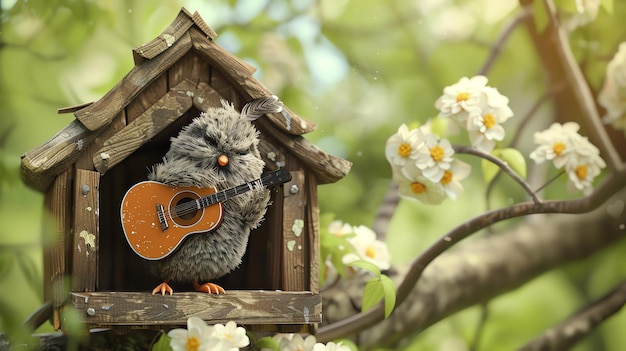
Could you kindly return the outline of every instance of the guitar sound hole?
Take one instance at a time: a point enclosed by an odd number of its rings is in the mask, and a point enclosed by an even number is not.
[[[184,205],[191,202],[196,200],[192,198],[183,198],[176,203],[177,208],[176,213],[176,217],[181,219],[187,221],[194,219],[198,211],[195,207],[195,204]]]

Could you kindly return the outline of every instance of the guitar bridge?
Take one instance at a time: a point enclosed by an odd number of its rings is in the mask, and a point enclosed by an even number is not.
[[[167,222],[163,204],[156,204],[157,215],[163,232],[167,230],[169,226]]]

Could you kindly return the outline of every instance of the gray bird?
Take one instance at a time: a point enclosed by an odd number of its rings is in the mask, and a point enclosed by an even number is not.
[[[238,186],[261,177],[265,165],[258,152],[259,133],[250,122],[267,113],[282,111],[282,102],[275,96],[265,98],[255,99],[244,106],[241,112],[236,111],[232,104],[222,101],[222,106],[208,109],[181,130],[178,136],[171,139],[171,145],[162,162],[154,165],[148,175],[148,179],[174,186],[185,187],[215,187],[218,191]],[[238,266],[246,250],[250,230],[259,226],[265,215],[271,192],[264,188],[255,188],[223,202],[224,213],[222,223],[209,234],[197,234],[188,236],[173,253],[163,259],[147,262],[152,273],[165,281],[154,289],[151,293],[172,294],[173,290],[168,284],[169,281],[192,281],[195,289],[208,293],[225,293],[223,288],[207,281],[222,277]]]

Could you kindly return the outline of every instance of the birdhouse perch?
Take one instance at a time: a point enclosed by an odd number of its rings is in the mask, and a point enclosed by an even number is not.
[[[218,281],[228,291],[222,295],[213,295],[176,288],[173,295],[151,295],[150,290],[160,278],[149,276],[144,270],[141,257],[131,251],[123,235],[119,216],[122,197],[131,186],[147,178],[146,169],[161,160],[168,149],[170,139],[202,112],[226,100],[240,110],[249,100],[274,95],[252,76],[254,68],[221,48],[213,40],[217,35],[198,15],[183,8],[171,25],[152,41],[133,50],[135,66],[102,98],[92,103],[60,109],[58,113],[73,113],[76,118],[49,140],[22,156],[21,171],[24,183],[44,194],[44,206],[53,221],[44,225],[44,234],[52,244],[44,248],[44,297],[54,305],[53,325],[57,329],[64,327],[59,312],[67,304],[80,311],[89,327],[163,327],[184,325],[189,317],[197,316],[210,323],[224,323],[231,320],[253,329],[268,331],[314,332],[317,324],[321,322],[321,299],[318,288],[319,224],[317,185],[336,182],[348,173],[351,163],[326,153],[301,136],[315,129],[314,124],[300,117],[285,106],[282,112],[270,113],[252,123],[260,132],[259,150],[267,171],[283,167],[291,173],[291,181],[273,189],[269,206],[262,225],[251,232],[247,250],[240,267]],[[64,281],[68,276],[71,282],[68,292]]]

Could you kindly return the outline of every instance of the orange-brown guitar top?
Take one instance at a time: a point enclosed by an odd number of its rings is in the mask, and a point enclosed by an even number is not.
[[[223,217],[223,206],[221,202],[216,202],[207,206],[205,199],[210,198],[212,194],[216,195],[216,188],[174,187],[153,181],[145,181],[136,184],[128,190],[122,201],[121,208],[121,220],[124,233],[127,240],[133,251],[144,259],[153,260],[162,259],[174,251],[187,235],[211,231],[218,227]]]

